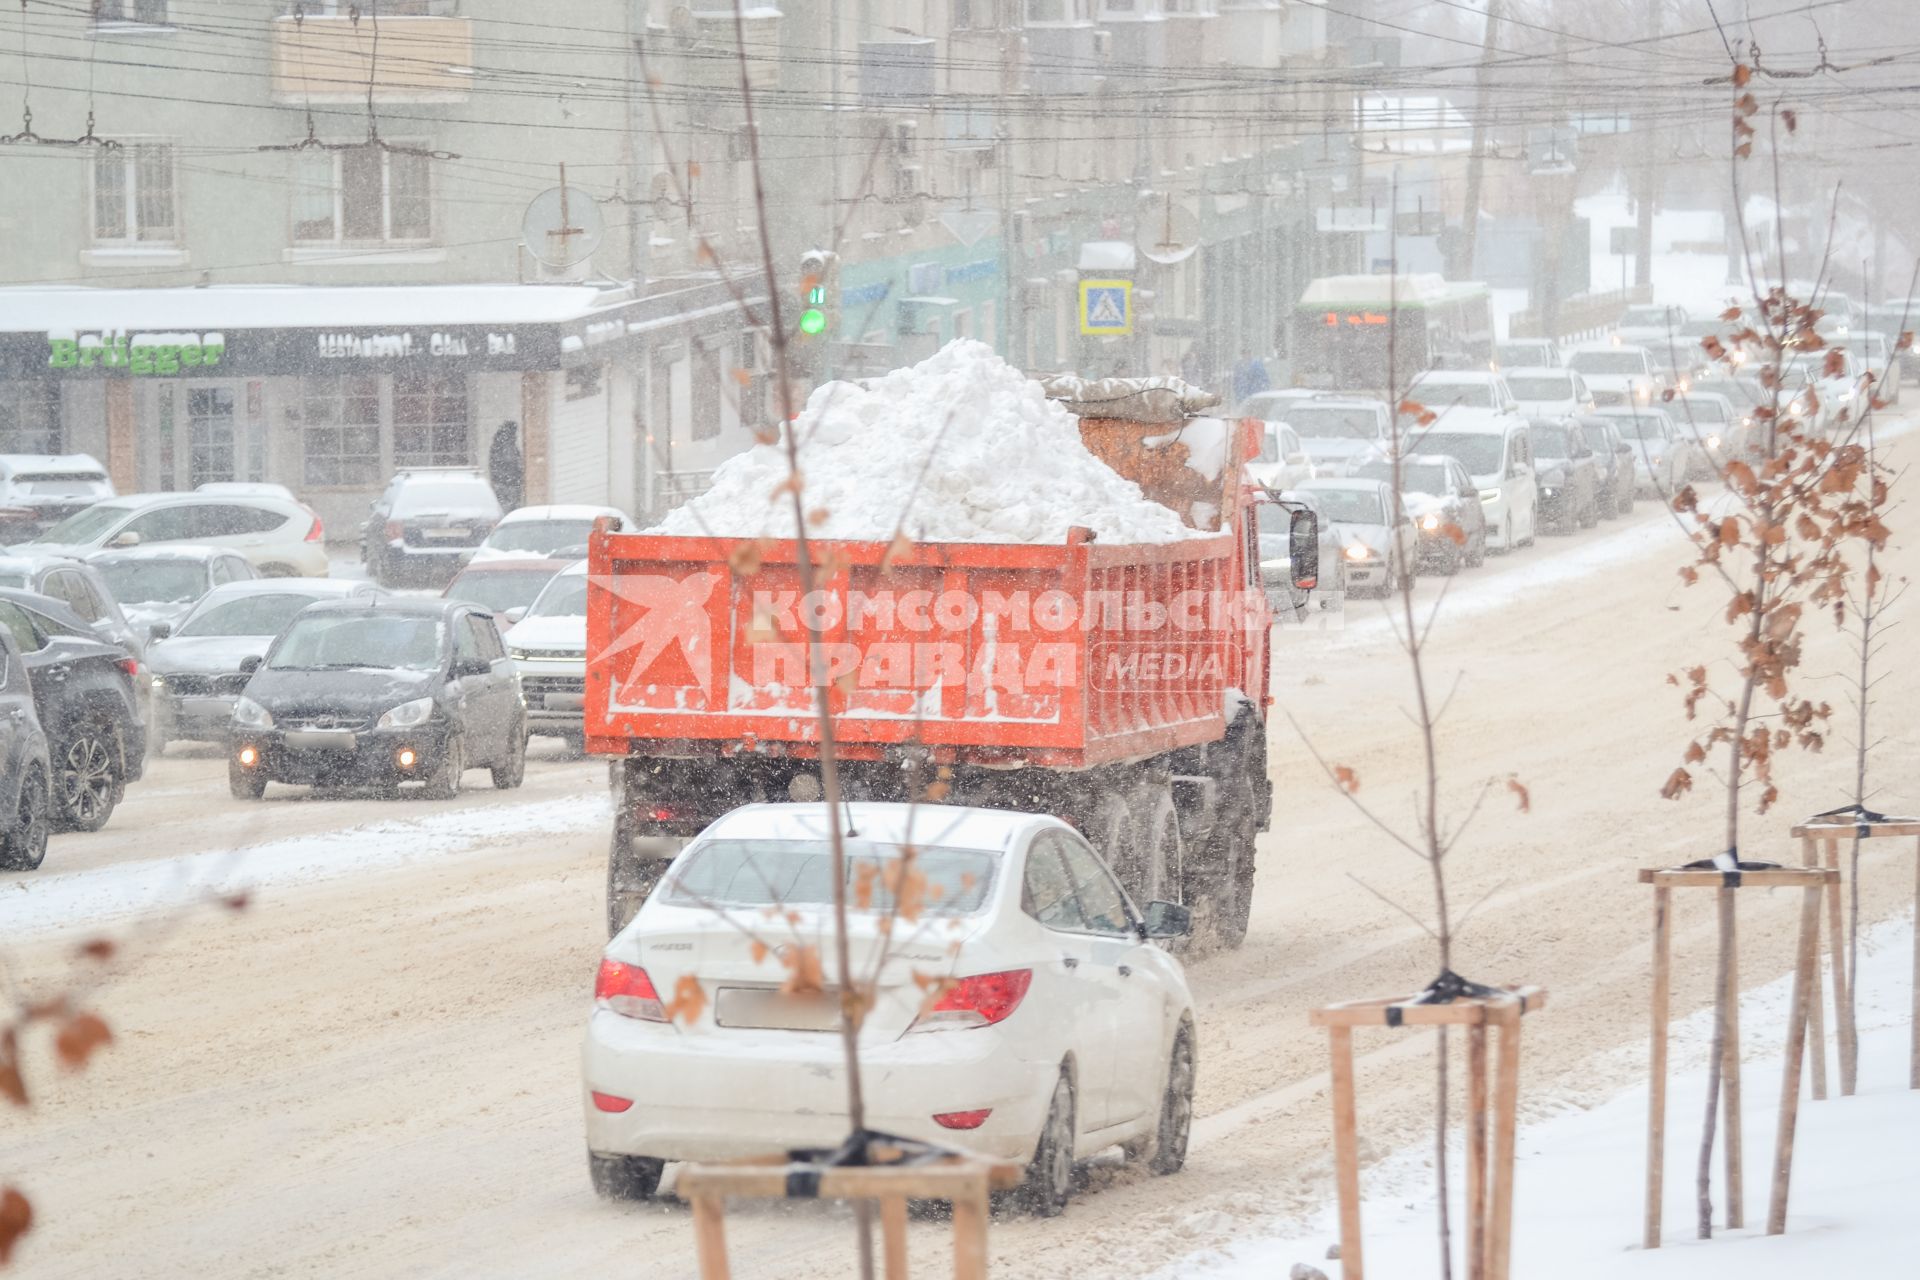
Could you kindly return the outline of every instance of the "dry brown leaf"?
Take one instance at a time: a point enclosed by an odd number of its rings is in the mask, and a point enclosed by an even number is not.
[[[807,519],[810,526],[817,528],[825,524],[831,517],[830,511],[825,508],[815,508],[808,513]]]
[[[30,1231],[33,1221],[33,1212],[27,1197],[12,1185],[0,1189],[0,1267],[10,1264],[13,1250],[18,1241]]]
[[[789,969],[788,975],[780,990],[788,994],[819,992],[824,989],[822,961],[818,947],[801,943],[782,956]]]
[[[937,780],[927,785],[924,798],[930,802],[938,803],[946,800],[951,791],[951,787],[948,782]]]
[[[915,544],[904,532],[898,532],[891,540],[880,562],[881,572],[887,572],[896,560],[911,553]]]
[[[683,1021],[688,1024],[695,1022],[706,1007],[707,999],[699,981],[692,974],[682,974],[676,982],[673,998],[665,1007],[665,1013],[670,1023]]]
[[[751,577],[758,573],[763,565],[764,545],[757,540],[740,542],[728,556],[729,565],[734,574],[741,577]]]
[[[1359,779],[1354,769],[1345,765],[1333,765],[1332,770],[1333,778],[1337,786],[1348,794],[1355,794],[1360,788]]]
[[[1791,109],[1782,109],[1780,116],[1790,135],[1797,131],[1797,113]]]
[[[1732,82],[1735,88],[1743,88],[1751,81],[1752,69],[1744,64],[1736,64],[1732,72]]]
[[[1664,799],[1675,799],[1692,788],[1692,778],[1689,772],[1683,768],[1676,768],[1662,788],[1661,794]]]
[[[745,388],[750,386],[753,378],[751,370],[740,368],[734,368],[729,372],[732,379],[740,386]]]
[[[55,1040],[56,1051],[63,1065],[72,1070],[83,1069],[92,1055],[100,1048],[111,1042],[112,1036],[107,1024],[95,1014],[84,1012],[74,1015],[66,1021],[57,1034]]]
[[[28,1095],[18,1065],[17,1037],[13,1028],[7,1028],[0,1036],[0,1094],[15,1105],[23,1107],[28,1104]]]
[[[1517,803],[1520,813],[1530,813],[1530,791],[1525,785],[1518,781],[1517,776],[1510,775],[1506,781],[1507,790],[1516,796]]]
[[[1705,750],[1698,741],[1689,744],[1683,758],[1687,764],[1701,763],[1705,758]]]
[[[115,953],[116,945],[111,939],[97,938],[86,941],[77,948],[76,954],[84,958],[100,961],[109,960]]]
[[[751,940],[750,951],[751,962],[756,965],[763,963],[769,953],[769,949],[766,943],[757,938]]]

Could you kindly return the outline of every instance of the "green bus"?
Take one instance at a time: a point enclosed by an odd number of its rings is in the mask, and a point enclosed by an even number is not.
[[[1294,312],[1293,370],[1298,385],[1344,391],[1384,391],[1388,386],[1388,355],[1391,348],[1397,368],[1392,384],[1404,388],[1418,372],[1434,368],[1487,368],[1492,358],[1493,328],[1490,294],[1486,284],[1448,281],[1435,274],[1392,275],[1338,275],[1314,280],[1307,287]]]

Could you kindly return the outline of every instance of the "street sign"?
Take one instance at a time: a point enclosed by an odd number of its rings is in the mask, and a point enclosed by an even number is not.
[[[1084,335],[1109,336],[1127,336],[1133,332],[1132,280],[1089,279],[1080,281],[1079,290],[1080,310],[1080,332]]]
[[[1610,228],[1609,249],[1610,254],[1623,256],[1636,254],[1638,250],[1638,235],[1636,226],[1615,226]]]

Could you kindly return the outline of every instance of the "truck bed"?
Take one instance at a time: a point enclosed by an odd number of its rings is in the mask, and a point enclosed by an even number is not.
[[[1235,579],[1246,570],[1230,532],[1156,545],[1099,544],[1077,529],[1063,545],[927,544],[890,558],[883,543],[814,542],[821,585],[817,600],[838,740],[848,759],[876,759],[911,743],[942,763],[1080,768],[1132,760],[1223,737],[1230,689],[1264,688],[1265,645],[1251,645],[1239,610],[1261,595]],[[591,543],[585,723],[590,751],[620,755],[817,754],[817,727],[806,662],[796,542],[600,533]]]

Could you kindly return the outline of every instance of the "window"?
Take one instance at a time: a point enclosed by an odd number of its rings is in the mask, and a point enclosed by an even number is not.
[[[1090,847],[1073,838],[1062,838],[1062,855],[1074,884],[1089,930],[1100,933],[1127,934],[1133,932],[1133,920],[1122,891]]]
[[[348,16],[357,8],[363,13],[367,11],[364,0],[290,0],[285,5],[286,13],[291,16],[305,15],[320,16]],[[380,17],[427,16],[448,12],[453,8],[453,0],[381,0],[378,10]]]
[[[266,532],[279,528],[288,521],[284,514],[263,508],[236,504],[207,503],[188,507],[188,536],[195,538],[233,537]]]
[[[50,380],[21,379],[0,382],[0,454],[24,454],[57,455],[63,452],[63,438],[59,384]]]
[[[188,521],[190,506],[180,505],[151,511],[137,517],[125,526],[125,531],[138,534],[142,543],[149,543],[186,540],[190,535]]]
[[[394,462],[395,468],[472,465],[472,452],[468,416],[468,395],[465,375],[459,372],[404,372],[394,375]]]
[[[188,486],[193,487],[209,481],[231,481],[235,479],[235,394],[229,387],[190,387],[187,393],[189,457]]]
[[[1060,23],[1085,19],[1087,15],[1087,0],[1026,0],[1026,14],[1028,23]]]
[[[178,232],[174,180],[173,146],[170,142],[133,142],[113,150],[101,148],[94,157],[93,232],[95,241],[104,244],[172,244],[178,241]]]
[[[378,375],[341,375],[302,378],[302,429],[305,483],[312,486],[369,486],[376,483],[381,472],[379,382]]]
[[[167,0],[97,0],[96,23],[103,25],[116,24],[167,25],[169,20]]]
[[[996,30],[1001,24],[1001,0],[953,0],[953,20],[952,25],[955,30]]]
[[[482,626],[492,626],[474,615],[466,615],[455,628],[454,661],[485,660],[486,655],[480,644],[478,629]]]
[[[370,145],[336,152],[301,152],[295,177],[293,241],[304,244],[423,243],[433,238],[429,160],[424,156],[392,152]]]
[[[1072,882],[1060,857],[1058,838],[1051,832],[1044,832],[1035,838],[1026,865],[1023,887],[1022,910],[1046,927],[1071,932],[1084,932],[1087,928]]]
[[[702,340],[695,343],[692,373],[690,439],[697,441],[717,438],[721,432],[721,403],[725,388],[720,364],[727,354],[726,344]]]
[[[10,602],[0,601],[0,628],[5,628],[12,636],[22,653],[35,653],[45,645],[45,639],[26,612]]]

